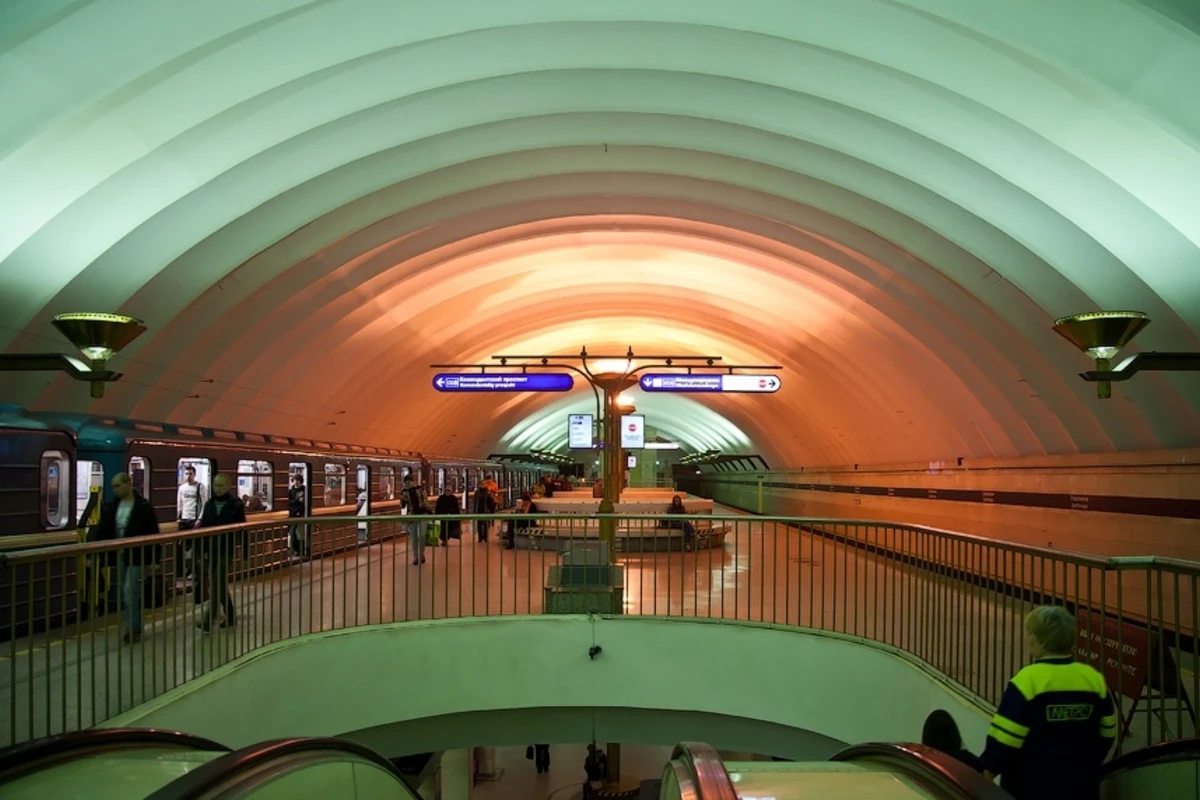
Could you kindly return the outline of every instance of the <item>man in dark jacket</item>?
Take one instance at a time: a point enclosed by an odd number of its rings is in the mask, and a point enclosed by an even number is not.
[[[121,539],[159,534],[159,527],[152,505],[133,489],[130,477],[127,473],[117,473],[111,483],[114,499],[105,503],[102,509],[96,539],[101,540]],[[110,554],[109,564],[116,564],[118,576],[117,584],[121,587],[123,609],[125,613],[123,641],[130,644],[141,640],[142,632],[142,599],[144,570],[147,566],[156,571],[158,564],[157,547],[126,548]]]
[[[472,513],[481,515],[485,514],[489,515],[497,513],[497,504],[489,489],[486,485],[479,485],[476,490],[473,499]],[[487,543],[491,520],[479,520],[474,523],[479,543]]]
[[[199,548],[206,562],[210,591],[210,600],[202,610],[198,627],[208,634],[215,619],[216,606],[219,600],[224,616],[220,628],[229,627],[235,623],[235,609],[228,584],[230,568],[234,558],[235,545],[240,538],[243,550],[243,559],[247,559],[248,539],[245,532],[232,531],[227,534],[212,536],[199,540]],[[202,528],[232,525],[246,522],[244,505],[230,489],[230,479],[224,475],[217,475],[213,482],[213,495],[205,504],[198,527]]]
[[[288,512],[290,518],[304,518],[307,505],[307,488],[304,483],[304,478],[301,473],[292,474],[292,485],[288,493]],[[293,553],[302,557],[306,557],[308,552],[307,541],[307,526],[292,523],[289,527],[289,538]]]

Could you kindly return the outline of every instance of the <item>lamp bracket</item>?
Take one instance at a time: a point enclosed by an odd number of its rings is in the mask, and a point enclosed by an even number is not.
[[[1139,371],[1200,371],[1200,352],[1140,352],[1127,358],[1113,370],[1093,370],[1080,373],[1082,379],[1089,382],[1111,381],[1116,382],[1125,381],[1131,378]]]

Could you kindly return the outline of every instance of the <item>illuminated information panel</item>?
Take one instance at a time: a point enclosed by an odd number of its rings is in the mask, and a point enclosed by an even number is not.
[[[639,385],[641,389],[648,392],[711,393],[775,393],[781,388],[782,382],[778,376],[770,374],[646,374],[640,377]]]
[[[590,414],[570,414],[568,422],[568,448],[573,449],[593,449],[593,427],[594,417]]]
[[[622,415],[621,420],[621,448],[626,449],[643,449],[645,444],[645,417],[641,415]]]
[[[434,376],[433,385],[436,390],[444,392],[562,392],[570,390],[574,384],[573,375],[562,373],[537,373],[533,374],[513,373],[489,373],[449,374],[442,373]]]

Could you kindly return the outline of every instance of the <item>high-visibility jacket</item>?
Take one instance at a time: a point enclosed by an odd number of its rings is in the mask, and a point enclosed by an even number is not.
[[[986,770],[1001,776],[1001,786],[1017,800],[1032,800],[1036,798],[1084,800],[1098,798],[1102,764],[1116,734],[1116,721],[1113,702],[1102,674],[1069,656],[1043,658],[1023,668],[1010,682],[990,726],[982,761]]]

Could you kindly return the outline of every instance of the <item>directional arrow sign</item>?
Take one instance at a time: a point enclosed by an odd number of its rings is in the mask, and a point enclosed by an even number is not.
[[[640,378],[640,389],[649,392],[701,393],[775,393],[781,388],[782,382],[778,376],[769,374],[757,375],[733,374],[646,374]]]
[[[443,392],[562,392],[570,390],[574,384],[573,376],[565,373],[489,373],[449,374],[442,373],[434,376],[433,385],[436,390]]]

